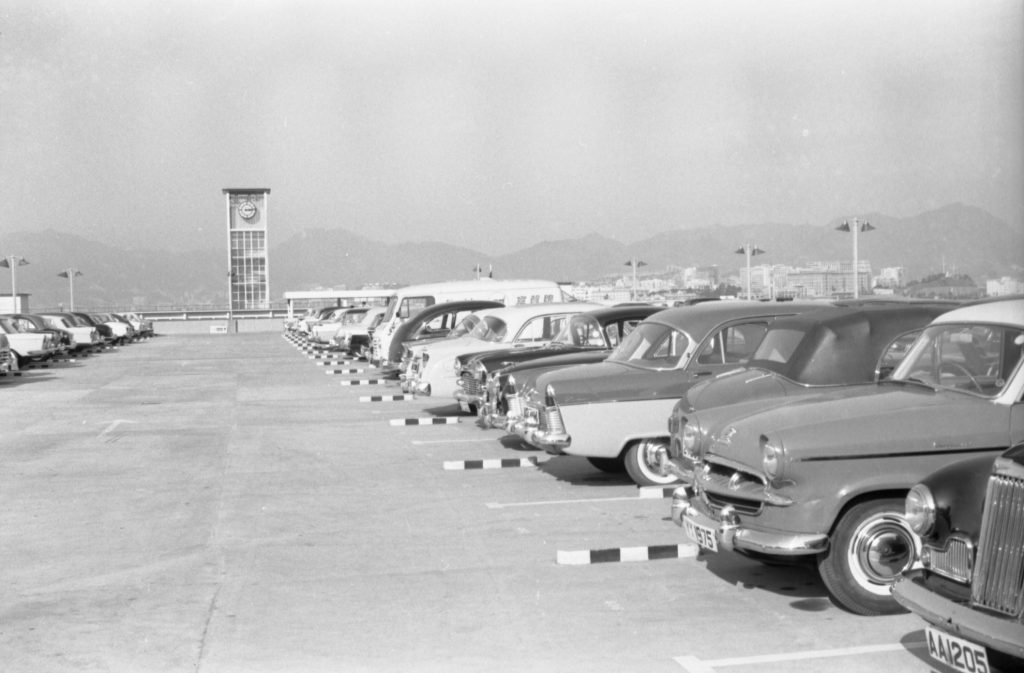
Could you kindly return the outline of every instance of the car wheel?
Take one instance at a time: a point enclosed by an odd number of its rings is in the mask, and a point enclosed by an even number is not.
[[[833,599],[839,606],[855,614],[866,615],[879,615],[906,612],[891,596],[890,587],[903,571],[910,569],[919,557],[919,539],[910,529],[903,516],[904,500],[891,498],[860,503],[850,508],[841,518],[835,529],[828,551],[820,557],[818,565],[819,574]]]
[[[676,483],[679,479],[674,475],[662,473],[660,467],[660,454],[667,453],[668,447],[666,439],[646,439],[633,443],[627,450],[625,456],[625,468],[629,475],[638,485],[647,486],[666,485]]]
[[[622,473],[625,469],[624,459],[620,457],[614,458],[608,458],[588,457],[587,460],[592,466],[603,472],[610,473]]]

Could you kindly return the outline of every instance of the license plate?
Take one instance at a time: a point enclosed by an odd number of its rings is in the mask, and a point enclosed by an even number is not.
[[[465,401],[461,400],[457,402],[461,411],[466,413],[470,412],[470,405]]]
[[[696,543],[702,548],[714,552],[718,551],[714,530],[710,528],[697,523],[688,518],[684,517],[683,520],[684,526],[684,530],[688,538]]]
[[[986,652],[985,648],[930,626],[926,626],[926,633],[929,657],[944,664],[952,669],[966,673],[990,673]]]

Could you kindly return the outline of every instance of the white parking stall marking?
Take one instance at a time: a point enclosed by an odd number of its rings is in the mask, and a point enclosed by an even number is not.
[[[423,418],[390,419],[389,424],[393,426],[434,425],[441,425],[456,424],[460,422],[461,417],[427,417]]]
[[[842,657],[898,651],[909,649],[915,650],[927,648],[927,643],[923,641],[918,642],[842,648],[826,650],[815,650],[744,657],[738,657],[704,661],[692,656],[680,656],[673,659],[689,673],[717,673],[719,668],[733,666],[747,666],[771,663],[780,663],[821,658]]]
[[[469,460],[457,461],[444,461],[443,466],[444,470],[450,471],[459,470],[490,469],[515,468],[526,467],[535,467],[539,464],[536,457],[529,457],[527,458],[497,459]]]
[[[383,402],[398,401],[411,400],[415,399],[415,395],[408,395],[401,394],[397,395],[363,396],[359,398],[359,402]]]
[[[638,497],[648,499],[658,499],[671,497],[673,492],[679,485],[679,484],[668,486],[645,486],[639,487]]]
[[[637,562],[671,559],[694,558],[698,553],[698,546],[690,544],[670,544],[633,547],[624,547],[601,549],[564,551],[558,550],[556,556],[557,565],[588,565],[602,563]]]
[[[380,379],[364,379],[362,380],[354,379],[352,380],[343,380],[338,383],[343,386],[368,385],[384,385],[386,380]]]
[[[363,368],[352,368],[348,369],[331,369],[324,372],[326,375],[345,374],[355,374],[364,373],[368,371],[367,369]]]

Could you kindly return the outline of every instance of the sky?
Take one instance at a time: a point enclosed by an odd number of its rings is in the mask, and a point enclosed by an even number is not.
[[[271,246],[310,228],[342,228],[386,243],[438,240],[493,255],[594,232],[627,243],[673,229],[767,223],[820,224],[865,212],[906,218],[956,201],[983,208],[1014,226],[1024,228],[1024,4],[1017,0],[517,0],[196,0],[0,0],[0,254],[5,233],[52,228],[126,248],[193,250],[226,246],[224,188],[268,187]]]

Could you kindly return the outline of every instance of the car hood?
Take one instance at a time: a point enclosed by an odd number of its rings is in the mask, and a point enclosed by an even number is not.
[[[578,353],[582,351],[603,353],[605,357],[611,350],[607,349],[586,349],[576,346],[561,344],[557,345],[549,344],[544,346],[509,348],[488,351],[476,354],[471,358],[474,364],[479,363],[488,371],[492,371],[538,359]]]
[[[658,370],[643,369],[605,360],[600,362],[569,367],[548,372],[538,377],[536,387],[540,394],[551,384],[555,390],[557,404],[564,405],[659,399],[674,399],[682,397],[694,378],[682,369]]]
[[[759,460],[759,438],[764,435],[784,445],[788,461],[875,455],[888,458],[912,453],[917,455],[996,450],[1007,446],[1009,441],[1009,408],[975,396],[949,391],[934,391],[923,387],[876,385],[851,386],[843,393],[802,396],[788,403],[730,420],[711,447],[711,452],[745,462]]]

